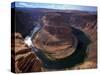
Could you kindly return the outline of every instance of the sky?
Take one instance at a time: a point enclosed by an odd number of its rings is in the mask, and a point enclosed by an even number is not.
[[[15,7],[19,7],[28,8],[44,8],[53,9],[66,10],[64,9],[69,10],[77,10],[84,11],[93,12],[97,12],[97,7],[91,6],[85,6],[75,5],[61,4],[57,4],[43,3],[38,3],[24,2],[15,2]],[[14,7],[14,5],[11,6]]]

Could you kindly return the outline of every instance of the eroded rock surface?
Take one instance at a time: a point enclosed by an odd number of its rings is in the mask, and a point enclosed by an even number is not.
[[[17,73],[21,73],[24,72],[22,73],[29,72],[38,72],[42,71],[42,63],[31,49],[31,48],[28,47],[24,42],[22,35],[20,33],[16,33],[13,35],[11,36],[15,36],[15,40],[13,40],[11,50],[12,54],[11,52],[12,62],[13,66],[16,66],[11,69],[15,70],[13,71]]]

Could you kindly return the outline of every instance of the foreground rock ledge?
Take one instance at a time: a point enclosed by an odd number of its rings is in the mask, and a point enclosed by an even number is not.
[[[41,61],[37,58],[35,54],[31,49],[32,48],[30,48],[24,43],[22,35],[19,33],[14,33],[16,34],[12,35],[12,37],[15,36],[15,40],[14,38],[11,44],[11,55],[12,63],[13,67],[12,68],[13,72],[19,73],[32,72],[41,72],[42,70],[42,65]]]

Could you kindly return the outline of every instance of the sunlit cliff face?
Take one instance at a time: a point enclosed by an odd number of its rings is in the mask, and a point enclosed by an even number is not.
[[[77,41],[78,42],[76,38],[73,34],[71,29],[72,28],[68,26],[64,18],[61,14],[55,13],[51,13],[49,14],[45,14],[47,15],[43,16],[42,21],[43,22],[43,26],[40,31],[36,34],[35,39],[33,39],[33,41],[35,45],[36,48],[39,49],[44,52],[45,55],[52,60],[58,59],[62,59],[67,57],[71,55],[75,50],[77,45]]]

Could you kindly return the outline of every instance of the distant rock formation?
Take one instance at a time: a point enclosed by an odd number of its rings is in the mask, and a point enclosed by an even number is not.
[[[51,60],[61,59],[66,58],[66,57],[71,55],[75,50],[77,46],[77,42],[78,43],[77,39],[72,32],[71,27],[67,25],[65,18],[60,14],[56,13],[51,13],[47,14],[42,18],[43,26],[39,32],[37,34],[35,38],[34,40],[33,38],[33,42],[35,43],[36,48],[37,48],[41,50],[50,58],[51,58]]]

